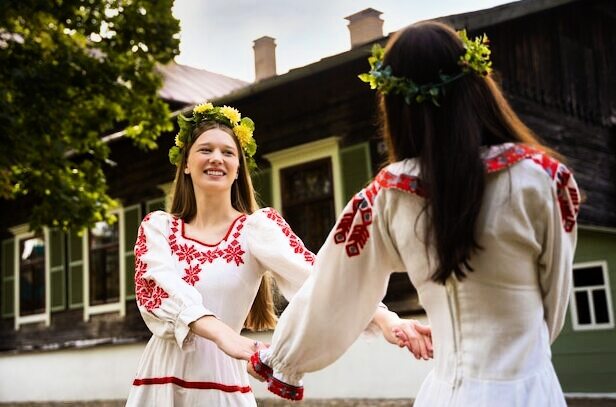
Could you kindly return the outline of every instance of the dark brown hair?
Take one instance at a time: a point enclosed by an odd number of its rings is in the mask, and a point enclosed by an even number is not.
[[[379,94],[379,106],[384,138],[388,146],[390,163],[412,157],[419,159],[421,181],[426,192],[426,205],[423,213],[429,217],[424,237],[426,244],[434,245],[438,262],[432,280],[444,284],[452,273],[461,280],[472,269],[469,261],[472,253],[480,249],[475,228],[485,189],[485,171],[479,147],[509,142],[523,142],[553,154],[550,149],[541,145],[535,136],[521,121],[513,111],[492,78],[470,73],[447,85],[438,100],[440,107],[433,105],[430,101],[405,103],[403,96]],[[454,75],[460,72],[458,61],[465,51],[463,44],[453,29],[441,23],[425,22],[412,25],[398,32],[388,43],[385,51],[384,66],[391,66],[393,76],[409,78],[419,85],[439,82],[439,74]]]
[[[172,215],[189,222],[196,216],[197,212],[196,200],[192,182],[190,175],[184,173],[184,169],[187,165],[188,153],[191,147],[198,138],[207,131],[217,128],[229,134],[234,141],[237,149],[240,163],[238,174],[238,178],[231,187],[231,204],[237,211],[247,214],[251,214],[259,208],[252,183],[245,156],[237,138],[230,128],[217,122],[203,122],[196,126],[182,151],[181,159],[176,171],[175,182],[171,210]],[[274,329],[276,322],[276,317],[269,273],[265,273],[257,294],[245,323],[245,327],[252,330]]]

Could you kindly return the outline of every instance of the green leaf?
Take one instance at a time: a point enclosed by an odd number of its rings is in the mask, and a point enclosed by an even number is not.
[[[168,106],[157,96],[162,81],[155,68],[157,64],[169,63],[178,52],[179,23],[171,14],[172,0],[162,0],[154,2],[93,0],[72,2],[43,0],[38,2],[22,1],[9,1],[10,7],[0,7],[0,29],[8,39],[0,52],[0,146],[0,199],[14,199],[25,196],[32,203],[30,220],[33,229],[44,225],[78,229],[89,226],[101,219],[112,219],[108,211],[118,203],[107,193],[107,181],[103,169],[110,160],[110,149],[102,137],[125,128],[125,135],[138,147],[146,150],[156,148],[159,134],[173,129]],[[106,9],[115,9],[118,13],[105,13]]]

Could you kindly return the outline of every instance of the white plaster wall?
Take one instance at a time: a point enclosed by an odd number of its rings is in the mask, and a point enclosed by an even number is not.
[[[0,356],[0,402],[102,400],[118,400],[126,398],[142,352],[144,344],[99,346],[85,349],[62,350],[18,355]],[[391,345],[379,337],[369,341],[360,339],[335,363],[324,370],[306,375],[305,382],[305,398],[414,398],[421,383],[431,368],[432,362],[416,361],[408,351]],[[253,380],[252,385],[256,398],[276,397],[267,391],[262,383]],[[252,335],[263,342],[270,342],[271,333]]]

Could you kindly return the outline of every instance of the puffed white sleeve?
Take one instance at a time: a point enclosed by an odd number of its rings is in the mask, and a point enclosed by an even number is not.
[[[262,208],[250,215],[245,223],[245,231],[249,249],[262,266],[273,274],[278,287],[286,299],[290,301],[306,280],[312,268],[315,257],[313,253],[307,249],[299,237],[293,232],[288,224],[274,208]]]
[[[317,256],[312,273],[285,310],[274,333],[271,347],[254,355],[250,361],[259,374],[268,380],[268,389],[279,396],[297,401],[303,397],[301,379],[305,373],[322,369],[337,360],[353,343],[370,322],[379,303],[385,294],[390,274],[402,264],[399,255],[390,241],[388,230],[389,221],[383,194],[376,196],[367,188],[355,196],[348,204]]]
[[[165,212],[157,211],[146,216],[140,226],[134,250],[135,256],[135,289],[138,308],[146,324],[152,333],[156,336],[171,340],[175,340],[181,349],[188,342],[191,334],[189,324],[206,315],[215,315],[204,307],[202,295],[192,286],[182,279],[180,271],[174,259],[168,237],[171,233],[171,216]]]
[[[573,176],[565,166],[560,164],[557,170],[545,208],[545,228],[543,249],[539,261],[539,281],[541,286],[544,309],[544,317],[547,324],[551,342],[555,341],[563,326],[572,287],[572,268],[577,236],[576,218],[579,211],[580,196],[578,188]]]

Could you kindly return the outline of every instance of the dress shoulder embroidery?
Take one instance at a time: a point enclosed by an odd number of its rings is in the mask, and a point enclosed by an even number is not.
[[[262,210],[268,219],[272,220],[287,238],[290,246],[296,254],[303,256],[306,262],[312,265],[314,264],[315,257],[313,253],[305,247],[301,240],[292,230],[288,224],[280,214],[273,208],[266,208]]]
[[[168,293],[160,287],[152,280],[146,280],[142,275],[147,271],[148,265],[142,260],[142,256],[148,252],[147,238],[143,229],[143,223],[150,222],[152,213],[144,217],[142,224],[139,228],[137,241],[135,247],[135,275],[134,277],[136,297],[138,304],[144,307],[151,312],[161,306],[162,300],[169,297]]]
[[[342,215],[337,225],[333,241],[337,244],[344,244],[347,256],[352,257],[359,255],[370,237],[369,227],[372,223],[373,216],[372,211],[373,204],[376,197],[381,189],[395,189],[424,197],[424,190],[418,177],[406,174],[395,174],[384,168],[371,183],[354,197],[347,209]]]
[[[540,150],[523,144],[516,144],[499,154],[485,160],[486,172],[491,173],[503,170],[525,159],[529,159],[543,168],[543,169],[555,184],[560,210],[563,227],[566,232],[571,232],[575,226],[580,204],[580,199],[579,192],[572,175],[569,169],[557,160]]]

